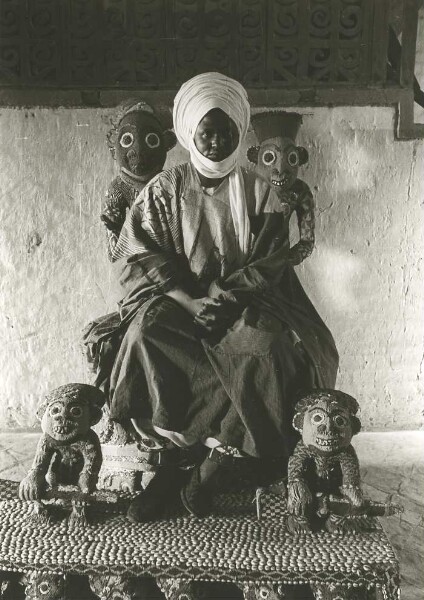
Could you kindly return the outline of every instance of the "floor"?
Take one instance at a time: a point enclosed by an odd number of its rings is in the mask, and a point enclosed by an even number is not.
[[[353,440],[361,466],[363,486],[366,495],[375,500],[385,500],[390,497],[404,506],[404,513],[400,516],[380,519],[400,559],[402,580],[402,600],[423,600],[424,595],[424,432],[413,432],[360,433]],[[32,461],[38,438],[36,433],[0,433],[0,478],[6,479],[19,480],[25,475]]]

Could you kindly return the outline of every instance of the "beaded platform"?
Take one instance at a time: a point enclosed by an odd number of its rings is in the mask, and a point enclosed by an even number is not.
[[[368,518],[365,532],[340,535],[326,532],[293,534],[287,530],[285,500],[276,496],[269,496],[264,504],[263,515],[259,521],[256,516],[252,492],[224,495],[217,497],[213,515],[203,519],[175,514],[168,519],[142,524],[133,524],[124,517],[129,497],[122,496],[116,504],[94,506],[90,524],[84,527],[70,528],[65,519],[52,524],[36,523],[31,518],[31,505],[17,499],[17,483],[2,481],[0,485],[0,569],[18,571],[33,569],[53,573],[73,572],[83,574],[105,573],[184,578],[194,580],[232,582],[249,581],[262,581],[268,583],[338,583],[347,585],[386,586],[398,579],[398,563],[387,537],[376,519]]]

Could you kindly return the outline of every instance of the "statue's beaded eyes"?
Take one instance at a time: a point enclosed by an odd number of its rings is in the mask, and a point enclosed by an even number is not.
[[[276,153],[270,150],[268,150],[263,154],[262,158],[262,162],[267,166],[268,166],[274,163],[276,159]]]
[[[38,587],[39,591],[42,595],[45,595],[49,593],[50,589],[49,583],[46,581],[42,581]]]
[[[339,413],[335,414],[328,415],[336,427],[341,428],[346,427],[348,421],[346,417]],[[311,416],[311,422],[316,425],[321,424],[325,419],[325,413],[320,411],[314,411]]]
[[[146,135],[145,140],[146,143],[149,148],[158,148],[160,145],[160,140],[159,136],[155,133],[150,133]]]
[[[324,413],[319,411],[312,414],[311,419],[311,421],[315,424],[319,424],[323,422],[324,418]]]
[[[346,426],[348,421],[347,420],[343,415],[339,414],[335,416],[333,420],[336,426],[340,428],[344,427]]]
[[[132,133],[128,132],[125,132],[120,139],[120,144],[123,148],[127,148],[131,146],[132,145],[134,141],[134,137]]]
[[[81,416],[83,412],[82,407],[78,405],[75,405],[71,407],[69,413],[74,417],[79,417]]]
[[[297,151],[293,150],[291,151],[290,151],[287,157],[288,164],[293,167],[298,166],[299,164],[299,156]]]
[[[60,414],[62,410],[62,406],[58,404],[55,404],[50,407],[49,412],[50,415],[53,416]]]

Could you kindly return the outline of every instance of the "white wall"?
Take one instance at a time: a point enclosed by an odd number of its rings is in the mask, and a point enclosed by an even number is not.
[[[422,428],[422,380],[424,299],[421,268],[424,253],[422,217],[424,141],[394,142],[394,111],[390,108],[348,108],[306,109],[299,140],[310,150],[310,163],[300,173],[314,191],[317,205],[317,241],[315,253],[297,270],[305,288],[334,335],[342,358],[338,386],[357,397],[362,407],[362,421],[366,429]],[[7,109],[0,110],[0,427],[30,427],[34,422],[34,408],[46,390],[69,381],[88,381],[88,375],[78,342],[82,327],[92,318],[113,310],[119,295],[114,273],[106,258],[104,232],[98,217],[104,192],[115,171],[105,140],[112,111],[108,109]],[[167,164],[179,163],[185,155],[178,148],[171,153]]]

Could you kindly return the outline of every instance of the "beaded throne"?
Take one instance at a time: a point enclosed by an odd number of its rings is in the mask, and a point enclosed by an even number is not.
[[[71,576],[79,575],[88,576],[93,590],[100,598],[134,600],[138,597],[131,589],[140,588],[139,577],[154,576],[168,600],[199,600],[199,582],[233,583],[242,589],[245,600],[271,600],[299,598],[295,590],[304,584],[311,586],[316,600],[399,600],[399,569],[397,559],[378,521],[368,517],[362,531],[341,536],[327,531],[294,535],[287,528],[287,507],[282,495],[266,494],[262,499],[261,519],[257,518],[251,492],[218,496],[214,502],[214,515],[201,519],[176,513],[163,520],[152,523],[131,523],[124,518],[129,498],[121,493],[119,501],[112,504],[98,504],[91,514],[90,525],[71,529],[65,521],[38,524],[32,520],[30,506],[17,499],[17,484],[0,480],[0,582],[19,578],[26,573],[27,599],[46,597],[31,593],[47,580],[57,592],[49,600],[72,599],[65,591],[71,584]]]

